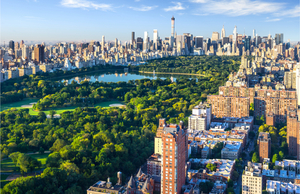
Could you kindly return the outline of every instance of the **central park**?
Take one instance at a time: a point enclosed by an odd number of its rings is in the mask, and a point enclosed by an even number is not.
[[[187,126],[187,119],[193,107],[206,100],[207,95],[218,94],[218,87],[225,84],[230,74],[239,70],[240,62],[240,57],[194,56],[181,56],[152,60],[140,66],[128,66],[129,72],[125,81],[114,81],[108,82],[101,80],[101,75],[94,77],[92,73],[98,71],[115,73],[121,71],[125,78],[124,67],[108,66],[97,66],[79,69],[68,72],[62,71],[21,77],[1,83],[1,156],[2,160],[1,173],[2,193],[23,193],[27,192],[33,193],[83,193],[91,184],[110,176],[113,183],[117,182],[116,172],[121,171],[125,179],[137,170],[153,152],[154,137],[156,132],[159,118],[166,118],[168,123],[177,123],[182,120]],[[11,174],[18,175],[16,179],[12,181],[7,179]],[[146,73],[154,71],[158,74],[154,76]],[[130,79],[136,73],[139,77]],[[74,77],[81,77],[78,82]],[[120,78],[120,72],[116,77]]]

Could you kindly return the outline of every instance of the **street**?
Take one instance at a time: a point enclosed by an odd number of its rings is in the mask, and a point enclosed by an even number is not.
[[[244,169],[248,162],[249,161],[251,161],[251,156],[249,155],[251,151],[253,151],[255,149],[254,145],[254,141],[257,141],[255,140],[257,139],[253,140],[248,139],[249,145],[250,146],[245,146],[245,148],[243,152],[247,155],[244,161],[244,166],[243,170],[239,172],[240,175],[238,181],[237,180],[237,185],[234,189],[235,194],[240,194],[241,189],[242,185],[242,174]],[[256,136],[257,135],[259,126],[258,125],[254,125],[253,128],[253,132],[255,132],[255,138]]]

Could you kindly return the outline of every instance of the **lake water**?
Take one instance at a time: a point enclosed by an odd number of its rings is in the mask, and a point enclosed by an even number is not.
[[[79,76],[66,78],[62,79],[61,81],[69,85],[72,81],[77,81],[75,82],[79,83],[82,81],[86,81],[97,82],[95,81],[104,82],[119,82],[119,81],[123,82],[127,82],[130,80],[149,79],[158,79],[156,78],[164,79],[169,78],[174,81],[180,77],[185,78],[190,78],[188,79],[195,78],[199,78],[199,76],[191,75],[182,75],[162,74],[150,74],[135,72],[128,72],[127,74],[124,72],[120,71],[115,73],[111,72],[102,72],[90,73],[86,75]]]

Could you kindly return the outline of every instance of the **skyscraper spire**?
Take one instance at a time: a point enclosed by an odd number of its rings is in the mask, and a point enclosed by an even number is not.
[[[224,26],[224,24],[221,32],[221,38],[222,40],[225,36],[226,37]]]

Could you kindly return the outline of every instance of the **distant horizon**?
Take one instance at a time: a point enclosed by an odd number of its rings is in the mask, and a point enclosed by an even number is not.
[[[51,1],[31,0],[22,1],[12,0],[1,2],[1,31],[0,44],[13,40],[25,40],[37,42],[72,41],[80,42],[86,40],[101,40],[103,34],[107,40],[113,41],[117,37],[121,42],[131,39],[131,32],[135,32],[136,37],[143,37],[146,30],[149,34],[149,38],[153,39],[153,30],[157,28],[159,36],[163,39],[171,35],[171,18],[175,16],[175,32],[179,35],[186,33],[190,33],[196,36],[211,37],[212,32],[220,32],[224,24],[227,38],[233,31],[235,25],[239,34],[246,34],[253,37],[253,28],[259,36],[266,36],[270,33],[273,38],[276,33],[284,33],[284,43],[289,39],[293,42],[300,41],[300,1],[290,0],[285,1],[277,0],[198,0],[172,1],[166,1],[154,0],[150,2],[143,0],[116,0],[112,1],[104,0],[55,0]]]
[[[23,40],[24,42],[26,44],[32,44],[30,45],[37,44],[42,44],[44,42],[46,45],[47,47],[47,44],[52,43],[49,45],[51,45],[64,42],[69,43],[73,42],[76,43],[88,43],[92,41],[97,41],[101,43],[101,40],[85,40],[77,41],[69,40],[71,41],[57,40],[47,40],[43,41],[39,40]],[[295,45],[300,42],[300,40],[298,41],[294,41],[290,40],[290,42],[293,46],[294,43]],[[128,40],[122,41],[121,39],[121,44],[124,45],[125,45],[125,42],[130,42],[130,40]],[[8,47],[9,41],[5,41],[5,47]],[[15,42],[19,42],[19,44],[22,40],[12,40]],[[114,40],[107,40],[104,42],[114,42]],[[1,46],[4,46],[4,42],[0,43]],[[284,43],[287,43],[287,41],[284,41]],[[162,39],[161,36],[160,38]]]

